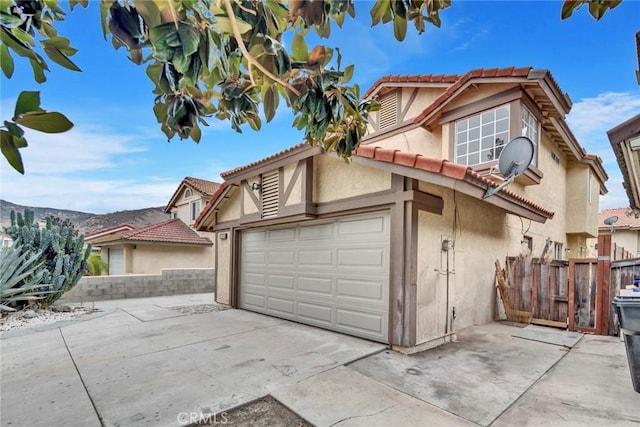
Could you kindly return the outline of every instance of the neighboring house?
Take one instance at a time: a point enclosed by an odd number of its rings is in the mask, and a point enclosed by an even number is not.
[[[13,245],[13,241],[12,237],[8,234],[2,231],[0,231],[0,247],[9,247]]]
[[[219,183],[192,177],[185,177],[179,185],[165,208],[165,212],[171,215],[171,218],[179,218],[186,224],[192,226],[206,204],[210,201],[211,197],[219,187]]]
[[[125,224],[98,231],[85,236],[85,241],[101,248],[101,257],[109,264],[109,275],[136,274],[160,274],[162,269],[175,268],[212,268],[213,252],[213,243],[207,238],[199,235],[179,219],[172,219],[164,222],[137,229]]]
[[[629,205],[634,212],[636,217],[640,217],[640,114],[611,129],[607,132],[608,136],[623,176],[623,185],[629,199]]]
[[[603,210],[599,215],[599,234],[611,234],[611,240],[612,260],[627,258],[640,258],[640,218],[636,218],[630,209],[626,208],[620,208],[616,209],[611,209]],[[606,218],[618,217],[613,225],[608,225],[604,223]]]
[[[224,181],[196,221],[196,229],[215,233],[217,302],[391,344],[396,349],[411,352],[449,341],[457,329],[492,321],[496,310],[495,261],[518,255],[563,259],[586,250],[586,239],[598,235],[598,197],[606,192],[606,174],[598,157],[585,153],[564,120],[572,104],[548,71],[528,68],[478,69],[463,75],[384,76],[364,94],[381,102],[382,109],[371,116],[369,132],[349,165],[332,153],[302,144],[222,174]],[[536,147],[532,166],[514,182],[491,197],[483,198],[488,188],[496,187],[502,178],[493,169],[504,143],[523,134],[532,139]]]

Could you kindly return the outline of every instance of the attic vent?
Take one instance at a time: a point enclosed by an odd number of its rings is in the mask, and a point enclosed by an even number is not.
[[[278,171],[276,170],[262,175],[262,218],[267,218],[277,216],[278,212],[278,201],[279,190],[278,186],[279,180]]]
[[[554,162],[558,165],[560,164],[560,160],[558,156],[555,152],[551,152],[551,157]]]
[[[398,122],[398,91],[393,91],[381,97],[379,101],[381,105],[381,109],[379,111],[379,130],[386,129],[396,125]]]

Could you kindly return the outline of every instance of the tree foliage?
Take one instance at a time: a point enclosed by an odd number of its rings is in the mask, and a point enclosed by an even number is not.
[[[380,107],[374,102],[361,100],[359,85],[348,85],[354,73],[354,65],[343,66],[339,49],[320,45],[309,47],[307,43],[311,30],[323,39],[329,36],[333,26],[342,27],[347,16],[354,18],[356,13],[355,0],[174,0],[101,0],[99,8],[103,33],[110,36],[114,48],[126,48],[133,63],[146,66],[146,74],[154,85],[154,113],[163,132],[169,140],[176,136],[200,142],[202,126],[207,126],[208,118],[228,120],[232,128],[240,133],[246,125],[259,131],[263,120],[272,121],[279,105],[284,102],[295,114],[294,127],[305,130],[305,140],[348,159],[365,134],[368,114]],[[66,16],[56,0],[0,0],[0,48],[2,71],[9,79],[15,67],[10,52],[29,60],[36,82],[45,82],[48,65],[44,57],[70,70],[81,71],[71,58],[76,51],[67,39],[57,34],[54,25]],[[451,0],[378,0],[357,3],[369,7],[372,26],[391,23],[396,40],[403,41],[411,24],[419,34],[424,32],[428,24],[440,27],[440,12],[451,5]],[[622,0],[565,0],[561,12],[562,19],[569,17],[580,6],[588,4],[589,13],[598,20],[608,10],[617,6]],[[76,5],[87,6],[88,0],[68,0],[72,11]],[[18,133],[12,133],[14,138],[22,138]]]

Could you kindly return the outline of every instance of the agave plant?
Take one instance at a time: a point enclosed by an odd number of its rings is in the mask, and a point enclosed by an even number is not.
[[[28,251],[23,252],[22,245],[16,245],[9,247],[3,247],[0,252],[0,304],[6,308],[8,305],[16,305],[20,302],[31,302],[42,298],[42,296],[51,292],[46,285],[42,285],[42,278],[44,270],[42,269],[41,252],[33,253]]]

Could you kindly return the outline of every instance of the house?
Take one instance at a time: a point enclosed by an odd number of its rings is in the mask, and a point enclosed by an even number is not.
[[[190,226],[192,226],[204,206],[210,201],[211,197],[219,187],[219,183],[192,177],[185,177],[178,186],[165,208],[165,212],[171,215],[171,218],[178,218]]]
[[[598,234],[598,196],[605,193],[607,176],[600,159],[584,151],[564,120],[572,103],[547,70],[527,68],[476,69],[463,75],[430,75],[388,76],[379,79],[363,96],[376,99],[383,107],[371,116],[368,134],[348,165],[332,153],[302,144],[221,174],[224,180],[195,222],[196,229],[215,233],[217,302],[386,343],[399,351],[414,352],[451,340],[457,329],[493,321],[496,308],[495,261],[519,255],[564,259],[586,247],[586,240]],[[503,178],[494,169],[498,155],[508,140],[525,135],[536,145],[531,166],[511,184],[485,199],[486,190],[497,187]]]
[[[629,199],[629,205],[636,217],[640,217],[640,114],[639,114],[608,131],[607,134],[623,176],[623,185]]]
[[[101,249],[101,257],[109,264],[109,275],[136,274],[160,274],[162,269],[193,268],[200,268],[207,267],[213,259],[213,244],[210,239],[201,236],[178,218],[136,229],[126,223],[107,229],[99,230],[85,236],[85,241]]]
[[[611,242],[612,260],[631,258],[640,258],[640,218],[636,218],[631,209],[625,208],[619,208],[617,209],[607,209],[600,212],[598,221],[599,223],[599,234],[611,235]],[[615,222],[607,224],[607,219],[613,219]]]
[[[3,231],[0,231],[0,248],[5,247],[9,247],[13,245],[13,240],[11,236],[7,233]]]

